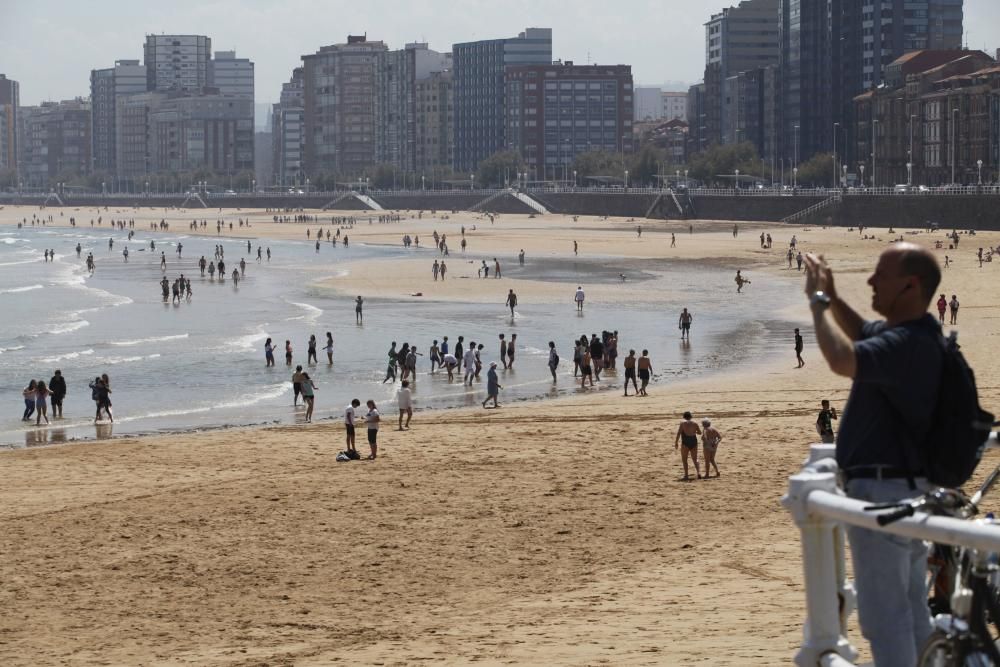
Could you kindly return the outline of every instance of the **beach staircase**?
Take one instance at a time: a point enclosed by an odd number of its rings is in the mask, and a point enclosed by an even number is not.
[[[500,190],[473,205],[467,209],[467,212],[481,212],[488,204],[512,193],[512,190]]]
[[[788,223],[795,222],[813,214],[841,202],[841,193],[837,192],[836,194],[811,206],[787,216],[780,221],[783,223]]]
[[[189,202],[193,202],[197,205],[199,205],[203,208],[207,208],[207,205],[204,200],[199,193],[189,193],[185,198],[181,204],[180,208],[187,208],[189,203]]]
[[[373,210],[384,210],[383,206],[369,196],[358,192],[352,192],[353,196],[360,201]]]
[[[50,205],[50,203],[54,201],[58,206],[65,206],[62,200],[58,194],[54,192],[50,192],[44,201],[43,205],[46,206]]]
[[[648,219],[652,218],[660,206],[664,198],[664,194],[659,194],[653,201],[647,209],[644,217]]]
[[[352,197],[353,192],[343,192],[327,203],[322,206],[320,210],[329,210],[335,208],[336,204],[337,204],[345,199]]]
[[[517,199],[538,213],[544,215],[549,214],[549,210],[538,201],[525,193],[517,191],[512,191],[511,194]]]

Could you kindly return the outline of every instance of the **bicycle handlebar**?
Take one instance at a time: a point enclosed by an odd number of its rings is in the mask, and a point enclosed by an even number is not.
[[[913,515],[916,511],[916,507],[913,503],[899,508],[892,512],[885,514],[879,515],[875,518],[879,526],[884,526],[902,519]]]

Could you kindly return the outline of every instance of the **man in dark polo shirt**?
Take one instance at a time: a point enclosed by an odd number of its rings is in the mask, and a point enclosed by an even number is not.
[[[872,308],[886,319],[878,322],[866,321],[837,295],[831,271],[822,256],[807,255],[807,289],[819,348],[833,372],[854,380],[842,417],[836,444],[836,459],[844,478],[847,496],[874,502],[897,501],[919,495],[929,486],[919,465],[917,438],[928,430],[937,399],[942,363],[941,331],[936,319],[927,312],[940,280],[940,269],[932,253],[914,244],[898,243],[883,252],[868,282],[873,291]],[[849,526],[848,531],[858,595],[859,620],[864,636],[869,640],[876,666],[912,666],[931,629],[925,580],[927,551],[923,542]]]

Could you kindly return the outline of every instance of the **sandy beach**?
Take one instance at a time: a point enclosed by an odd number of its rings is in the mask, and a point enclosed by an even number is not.
[[[366,665],[455,664],[607,665],[789,664],[804,620],[798,535],[778,501],[814,438],[813,423],[823,397],[842,409],[850,383],[828,371],[814,343],[804,294],[798,311],[781,313],[804,327],[806,367],[797,371],[792,344],[750,366],[700,379],[653,384],[648,398],[624,398],[615,375],[587,394],[500,408],[419,411],[406,433],[385,422],[378,462],[336,463],[344,434],[339,422],[112,440],[0,453],[0,606],[0,663],[7,665]],[[802,292],[802,276],[783,257],[793,233],[801,250],[826,254],[835,270],[840,295],[870,317],[870,291],[864,281],[893,235],[932,247],[946,232],[864,230],[876,238],[864,241],[856,230],[740,223],[736,239],[730,223],[512,216],[491,220],[473,213],[368,225],[368,214],[323,212],[316,215],[357,215],[350,242],[397,244],[408,233],[430,246],[434,230],[449,235],[448,280],[434,283],[426,258],[361,261],[320,287],[342,293],[472,302],[515,290],[520,298],[573,312],[573,284],[505,277],[487,291],[458,248],[464,223],[470,252],[494,254],[506,267],[523,248],[528,262],[572,262],[575,239],[581,256],[604,259],[641,277],[644,261],[670,257],[733,276],[738,268],[754,283],[732,299],[754,299],[754,288],[771,281]],[[1000,399],[1000,375],[995,360],[1000,323],[995,261],[979,268],[975,248],[1000,245],[1000,232],[961,237],[960,250],[934,252],[952,257],[940,290],[961,300],[959,338],[978,379],[983,406],[996,413]],[[673,442],[682,411],[711,418],[724,437],[718,457],[722,477],[685,484]],[[676,295],[637,279],[588,287],[587,308],[625,298],[651,306]],[[272,224],[270,212],[225,211],[225,220],[250,219],[254,237],[300,239],[320,223]],[[103,218],[135,218],[137,228],[164,217],[180,229],[195,217],[209,220],[208,235],[215,236],[216,209],[180,211],[101,211]],[[37,214],[88,226],[95,209],[0,209],[0,225]],[[665,312],[664,336],[676,336],[676,313]],[[774,249],[760,249],[759,233],[771,232]]]

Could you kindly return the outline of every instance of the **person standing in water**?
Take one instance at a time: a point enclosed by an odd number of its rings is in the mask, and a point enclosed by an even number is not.
[[[317,362],[317,342],[314,334],[309,337],[307,352],[307,365],[315,365]]]
[[[356,320],[356,324],[363,324],[363,299],[359,294],[356,299],[355,306]]]
[[[515,307],[517,304],[517,297],[513,290],[514,289],[510,289],[507,297],[506,304],[509,307],[512,319],[515,315]]]
[[[272,339],[273,338],[268,337],[265,343],[264,349],[265,353],[266,367],[271,367],[275,366]]]
[[[306,408],[305,419],[306,423],[311,423],[314,407],[314,391],[316,387],[307,372],[303,372],[301,375],[300,388],[302,397]]]
[[[326,344],[324,348],[326,352],[328,359],[328,364],[332,365],[333,361],[333,342],[332,333],[328,331],[326,334]]]

